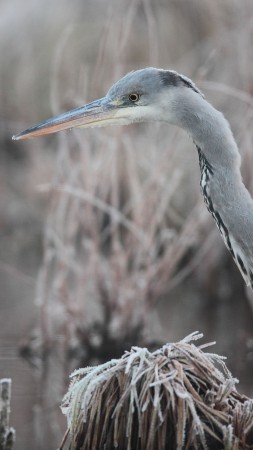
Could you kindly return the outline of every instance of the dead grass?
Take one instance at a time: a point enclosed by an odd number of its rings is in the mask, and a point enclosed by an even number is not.
[[[51,200],[44,239],[44,257],[38,280],[36,301],[40,308],[40,325],[42,347],[47,349],[57,338],[58,334],[64,335],[64,352],[76,356],[84,364],[94,359],[110,359],[112,347],[115,356],[120,355],[125,348],[135,344],[142,345],[152,340],[149,331],[151,313],[159,299],[180,283],[205,260],[206,254],[212,259],[212,246],[215,234],[211,231],[210,220],[198,191],[198,182],[188,190],[184,172],[191,158],[187,156],[187,152],[193,152],[192,144],[173,129],[169,129],[169,142],[162,126],[141,126],[118,130],[80,131],[58,135],[59,151],[52,183],[40,186],[40,192],[46,193]],[[65,102],[79,97],[79,91],[87,101],[104,94],[108,86],[127,70],[127,64],[123,57],[127,58],[129,47],[133,46],[132,37],[136,19],[143,12],[141,19],[147,28],[148,38],[146,65],[162,63],[163,59],[159,54],[157,27],[158,16],[154,15],[150,1],[136,2],[132,1],[126,11],[121,3],[117,8],[108,7],[102,38],[91,81],[88,69],[80,67],[80,79],[75,92],[65,94]],[[59,83],[65,72],[65,56],[74,32],[69,26],[64,32],[56,48],[51,79],[51,102],[54,115],[61,110]],[[246,93],[231,88],[226,94],[237,98],[249,108],[251,104],[251,97]],[[198,78],[204,82],[212,59],[210,55],[211,60],[200,66]],[[113,74],[109,67],[111,61],[108,54],[114,57]],[[179,160],[184,146],[186,163]],[[193,178],[198,177],[197,159],[196,166],[192,172]],[[212,21],[216,20],[217,9],[213,9]],[[203,5],[203,15],[209,5],[206,1]],[[185,11],[179,8],[177,14],[184,16]],[[206,35],[206,49],[210,40]],[[205,269],[208,275],[208,258]],[[203,245],[205,235],[209,236]],[[210,83],[209,89],[215,89]]]
[[[52,185],[41,187],[51,192],[52,200],[52,212],[49,218],[46,235],[44,263],[40,273],[38,296],[38,302],[42,306],[44,339],[48,341],[53,337],[50,332],[49,317],[56,316],[50,312],[57,308],[57,320],[65,322],[68,339],[78,339],[87,353],[87,359],[101,355],[106,359],[112,356],[108,351],[112,348],[115,356],[121,354],[126,345],[141,344],[148,338],[148,328],[150,311],[168,288],[170,280],[174,284],[181,281],[180,277],[173,278],[179,263],[197,242],[198,231],[206,225],[207,215],[199,202],[188,217],[187,222],[182,225],[183,220],[171,206],[171,202],[183,175],[164,154],[153,158],[151,165],[148,160],[149,155],[145,154],[139,155],[137,160],[135,151],[124,136],[113,149],[108,139],[103,142],[103,153],[99,152],[96,158],[86,147],[85,162],[69,160],[67,177],[62,183],[60,179]],[[119,155],[117,148],[120,143],[126,146]],[[169,183],[165,174],[166,169],[172,173]]]
[[[253,401],[245,396],[240,395],[235,388],[236,380],[232,377],[224,362],[224,358],[212,353],[203,352],[203,349],[213,344],[196,346],[193,341],[203,336],[194,332],[180,342],[166,345],[152,353],[145,348],[134,347],[119,359],[110,361],[99,366],[76,370],[71,376],[72,380],[69,390],[64,399],[62,409],[67,416],[70,435],[70,450],[94,450],[119,448],[123,450],[146,450],[185,449],[240,450],[253,448]]]
[[[43,384],[43,392],[56,406],[51,417],[46,399],[41,408],[46,424],[37,443],[42,441],[48,429],[58,442],[56,427],[61,375],[69,373],[68,356],[74,359],[73,366],[97,363],[121,356],[124,350],[134,345],[145,347],[164,336],[185,335],[185,330],[200,327],[207,333],[215,334],[220,345],[231,353],[231,362],[251,390],[252,365],[246,345],[252,336],[249,314],[242,315],[244,300],[240,275],[226,263],[226,251],[200,197],[198,161],[192,143],[180,132],[170,127],[152,125],[114,129],[85,130],[18,144],[10,141],[11,135],[36,122],[104,95],[110,85],[129,70],[150,65],[175,69],[193,78],[214,105],[224,112],[231,124],[243,156],[243,171],[246,182],[252,188],[252,16],[252,0],[172,0],[90,1],[76,0],[74,4],[61,0],[28,1],[23,4],[14,0],[2,3],[0,23],[1,119],[1,149],[6,159],[1,159],[1,270],[6,272],[6,265],[13,278],[36,272],[43,239],[43,259],[37,280],[36,301],[38,321],[30,313],[30,308],[24,309],[24,317],[28,317],[27,335],[35,327],[34,339],[25,344],[25,351],[37,363],[52,350],[47,377],[42,370],[41,379],[47,379],[47,385]],[[163,331],[154,335],[154,316],[161,298],[166,299]],[[38,257],[32,271],[27,271],[26,261],[32,246]],[[23,305],[21,290],[8,303]],[[202,291],[203,303],[194,302],[194,289]],[[12,323],[20,320],[18,308],[11,310]],[[16,154],[27,157],[12,164],[11,156]],[[235,334],[228,336],[231,324],[235,322]],[[21,338],[12,324],[15,342]],[[6,310],[2,308],[4,321],[8,322]],[[183,282],[190,275],[191,284]],[[24,235],[30,238],[25,246]],[[50,448],[47,441],[41,448]],[[176,286],[181,286],[180,298]]]

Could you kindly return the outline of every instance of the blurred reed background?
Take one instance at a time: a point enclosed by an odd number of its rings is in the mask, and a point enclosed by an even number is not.
[[[192,143],[182,131],[163,124],[146,124],[115,128],[73,131],[24,142],[11,142],[11,135],[49,117],[102,96],[116,80],[130,70],[150,66],[174,69],[192,78],[216,108],[222,110],[231,124],[243,158],[242,170],[245,183],[253,194],[253,144],[252,118],[253,68],[252,57],[253,35],[253,6],[251,0],[108,0],[73,0],[28,0],[22,4],[16,0],[0,0],[1,165],[0,268],[1,295],[0,350],[1,375],[13,379],[12,424],[17,430],[17,448],[55,449],[66,426],[58,407],[68,384],[68,376],[73,368],[119,356],[132,345],[155,346],[168,341],[176,341],[196,329],[204,333],[205,341],[217,340],[217,352],[228,356],[228,367],[240,381],[239,390],[252,397],[253,351],[252,300],[205,207],[199,189],[199,171],[197,154]],[[17,357],[18,348],[26,360]]]

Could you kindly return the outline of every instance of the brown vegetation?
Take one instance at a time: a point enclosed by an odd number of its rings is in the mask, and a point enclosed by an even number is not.
[[[152,353],[145,348],[134,347],[117,360],[113,360],[99,366],[80,369],[73,373],[70,388],[64,399],[62,408],[68,419],[70,435],[70,450],[94,450],[118,448],[122,450],[166,450],[171,449],[199,450],[203,449],[222,450],[245,450],[253,447],[253,400],[239,394],[235,387],[236,380],[230,374],[222,358],[212,353],[205,353],[201,350],[211,344],[196,347],[191,341],[203,336],[194,333],[178,343],[168,344]]]
[[[179,0],[83,1],[50,0],[18,2],[2,2],[0,35],[1,109],[1,241],[1,339],[11,336],[12,345],[22,340],[23,353],[40,371],[39,381],[33,381],[41,395],[30,402],[28,424],[36,403],[40,412],[37,426],[32,429],[26,425],[26,433],[33,436],[36,448],[56,447],[60,433],[53,424],[59,423],[58,404],[65,387],[63,382],[71,369],[77,365],[94,364],[117,357],[134,345],[143,347],[178,338],[199,326],[208,338],[215,335],[220,349],[230,357],[229,362],[247,390],[252,394],[252,322],[242,282],[206,210],[199,191],[199,169],[194,146],[183,133],[166,125],[147,125],[95,130],[78,130],[24,143],[11,142],[12,134],[53,115],[104,95],[112,83],[129,70],[150,65],[175,69],[192,78],[217,108],[223,111],[230,122],[243,157],[243,173],[246,184],[252,191],[252,94],[253,90],[252,41],[252,2],[224,0]],[[29,385],[23,371],[18,374],[10,361],[7,376],[16,375],[22,387]],[[23,398],[13,396],[14,406],[23,411]],[[18,433],[20,450],[23,427],[16,427]],[[45,435],[50,442],[43,445]]]

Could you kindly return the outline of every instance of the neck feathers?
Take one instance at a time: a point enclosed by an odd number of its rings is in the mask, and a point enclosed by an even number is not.
[[[213,166],[229,168],[235,170],[239,170],[241,161],[239,152],[231,130],[229,124],[221,112],[218,111],[200,95],[191,89],[186,89],[177,90],[175,97],[175,112],[178,124],[188,132],[197,146],[199,147],[209,163]]]
[[[253,287],[253,201],[242,181],[240,170],[240,155],[229,125],[222,113],[216,110],[201,96],[192,90],[187,88],[178,90],[175,105],[176,122],[190,134],[198,150],[201,175],[200,185],[206,206],[214,219],[225,243],[237,265],[247,285]]]

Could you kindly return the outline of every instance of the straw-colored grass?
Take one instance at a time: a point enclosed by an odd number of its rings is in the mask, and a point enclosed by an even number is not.
[[[250,449],[253,445],[253,401],[239,394],[234,386],[237,380],[232,377],[224,362],[224,358],[212,353],[203,352],[203,348],[211,344],[196,346],[192,341],[201,338],[201,334],[194,333],[179,342],[165,345],[152,353],[145,348],[134,347],[119,359],[115,359],[101,365],[78,370],[73,373],[70,388],[63,401],[62,411],[67,415],[70,437],[70,450],[96,450],[117,448],[121,450],[129,450],[208,449],[213,450],[217,449],[235,450]]]
[[[170,126],[153,124],[116,128],[72,131],[21,143],[11,141],[12,135],[41,120],[103,96],[112,83],[130,70],[150,66],[174,69],[192,78],[204,92],[210,102],[224,113],[231,125],[243,157],[243,175],[248,187],[252,189],[252,85],[253,75],[252,52],[252,0],[129,0],[76,0],[10,1],[2,0],[0,21],[1,145],[1,252],[0,270],[10,272],[8,279],[3,276],[1,315],[4,324],[11,322],[6,338],[11,335],[11,346],[25,334],[32,335],[23,351],[40,367],[41,357],[47,357],[47,374],[42,370],[43,404],[34,396],[29,397],[38,426],[32,427],[25,415],[23,396],[14,396],[13,410],[21,411],[27,426],[17,429],[20,450],[29,448],[32,439],[34,448],[54,448],[59,440],[58,401],[65,388],[63,380],[76,365],[96,364],[119,357],[132,346],[149,347],[150,340],[170,340],[173,335],[180,336],[200,326],[210,336],[214,335],[222,349],[229,353],[235,347],[234,356],[230,360],[245,389],[251,394],[251,356],[252,326],[245,305],[241,275],[232,272],[233,265],[214,224],[206,211],[199,189],[199,171],[196,151],[186,135]],[[27,380],[23,368],[19,378],[20,389],[26,393]],[[22,278],[30,290],[16,288],[15,279]],[[22,448],[21,437],[29,427],[29,438]],[[30,285],[39,269],[36,293]],[[13,372],[17,376],[17,366],[11,361]],[[163,329],[158,327],[159,318],[163,319]],[[11,307],[8,317],[5,300]],[[227,336],[233,322],[234,333]],[[34,297],[37,308],[32,308]],[[75,356],[69,364],[69,355]]]
[[[149,332],[152,316],[160,299],[166,296],[170,300],[168,293],[194,271],[209,295],[218,290],[215,277],[220,276],[224,267],[223,255],[226,250],[219,243],[220,238],[209,217],[199,191],[199,171],[196,152],[193,145],[183,133],[171,127],[151,124],[136,127],[87,130],[75,130],[46,139],[36,140],[22,144],[32,148],[33,171],[29,169],[31,188],[34,193],[37,182],[41,186],[35,204],[41,199],[47,199],[45,232],[43,236],[43,258],[37,282],[36,302],[40,307],[40,341],[45,349],[58,341],[58,335],[63,336],[63,354],[74,354],[87,363],[94,358],[110,359],[107,348],[117,349],[116,357],[132,345],[145,345],[152,337]],[[105,94],[110,85],[130,69],[151,65],[176,69],[193,78],[196,83],[208,93],[208,99],[226,113],[235,130],[238,117],[244,116],[242,149],[248,152],[247,159],[250,168],[251,142],[249,133],[251,120],[250,89],[246,83],[250,75],[249,68],[242,64],[243,55],[233,44],[242,34],[242,24],[229,6],[229,0],[218,1],[162,2],[156,5],[148,0],[139,0],[127,4],[123,1],[109,2],[102,12],[97,6],[95,16],[100,33],[94,42],[97,27],[84,15],[81,23],[69,19],[78,12],[72,7],[67,18],[65,8],[60,7],[63,15],[49,14],[60,20],[67,20],[56,40],[47,32],[45,37],[55,43],[51,55],[52,62],[45,92],[51,92],[50,101],[35,91],[33,98],[21,108],[24,127],[35,121],[85,103]],[[24,65],[18,69],[18,105],[28,84],[30,97],[31,81],[26,79]],[[49,157],[45,147],[49,144],[58,147],[57,158]],[[233,291],[232,285],[224,280],[220,291]],[[34,62],[29,68],[37,81],[37,66]],[[23,115],[30,113],[30,104],[37,113],[30,118]],[[226,21],[228,16],[235,25],[231,30]],[[228,111],[229,100],[238,106]],[[227,66],[223,64],[223,53],[227,54]],[[246,52],[247,35],[242,45]],[[242,11],[247,11],[247,1]],[[218,45],[217,56],[213,51]],[[182,306],[179,315],[185,313]],[[239,63],[234,67],[235,58]]]

